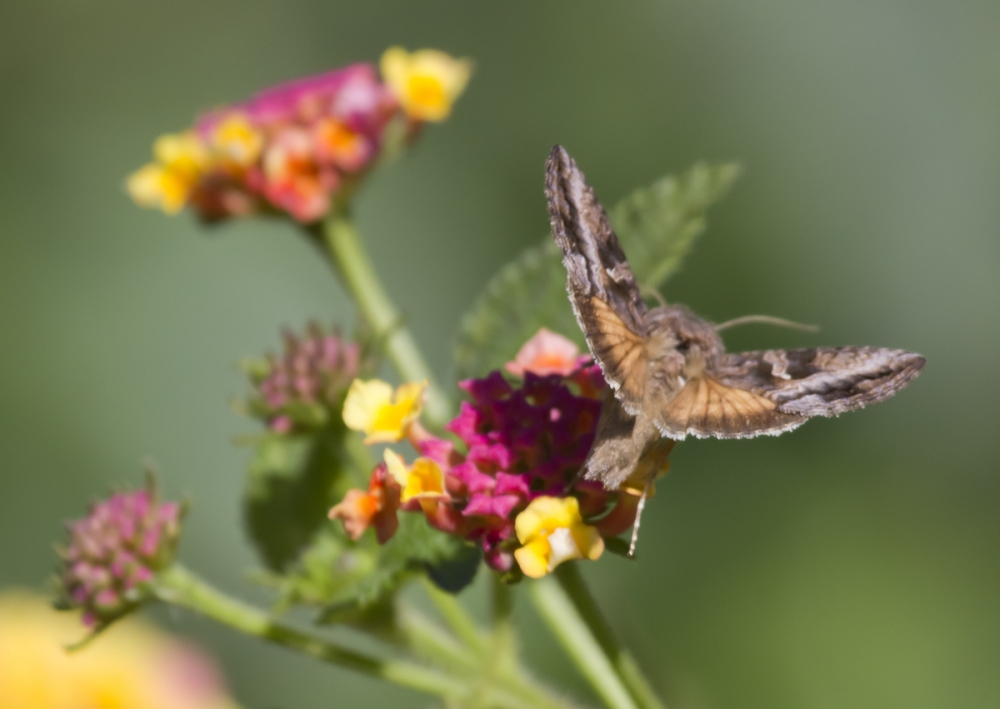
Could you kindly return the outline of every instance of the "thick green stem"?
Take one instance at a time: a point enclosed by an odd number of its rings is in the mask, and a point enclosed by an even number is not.
[[[457,700],[466,695],[467,689],[461,681],[432,669],[406,661],[381,659],[342,647],[328,639],[304,632],[271,618],[262,611],[229,597],[202,581],[178,564],[157,575],[156,596],[164,602],[190,609],[240,631],[286,647],[329,663],[354,670],[401,686],[453,700]]]
[[[520,663],[515,630],[512,617],[513,607],[513,593],[511,587],[502,581],[499,574],[491,574],[491,634],[492,640],[488,662],[493,676],[514,692],[526,698],[538,707],[567,707],[571,706],[565,699],[555,696],[547,689],[536,682]]]
[[[510,587],[501,580],[499,574],[491,574],[492,579],[492,621],[491,663],[497,673],[510,672],[516,665],[516,650],[511,616],[512,610],[512,596]]]
[[[445,667],[463,676],[478,672],[481,666],[480,656],[475,654],[417,610],[407,606],[400,606],[398,614],[398,620],[402,643],[416,655],[430,662]]]
[[[638,709],[638,706],[574,602],[557,580],[550,576],[528,583],[531,596],[543,619],[581,672],[608,707],[612,709]]]
[[[512,595],[509,587],[502,583],[497,575],[493,575],[492,604],[492,633],[486,634],[478,627],[455,595],[443,591],[427,579],[423,579],[424,589],[453,634],[465,649],[467,660],[477,664],[478,672],[487,676],[486,686],[498,684],[536,709],[573,709],[575,705],[563,698],[556,695],[527,672],[518,660],[511,616],[512,606]]]
[[[574,606],[638,705],[642,709],[665,709],[665,706],[659,699],[630,652],[620,644],[606,621],[584,582],[576,564],[563,564],[556,569],[555,576],[564,592],[572,601]]]
[[[429,420],[436,426],[444,425],[450,414],[450,406],[446,396],[435,382],[430,369],[423,357],[413,336],[403,322],[402,315],[391,301],[376,272],[350,219],[342,213],[333,212],[323,224],[323,237],[334,264],[345,286],[357,304],[363,316],[373,329],[377,337],[384,338],[386,354],[403,380],[416,382],[427,380],[429,384],[426,411]]]
[[[424,576],[421,579],[424,590],[445,622],[459,641],[470,651],[477,655],[482,655],[486,648],[485,639],[483,634],[469,615],[455,595],[445,592]]]

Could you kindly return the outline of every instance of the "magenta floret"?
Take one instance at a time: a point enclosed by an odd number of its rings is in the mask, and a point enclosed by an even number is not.
[[[459,383],[473,401],[461,404],[460,413],[445,427],[464,442],[467,448],[463,461],[452,465],[445,474],[457,482],[466,497],[460,513],[472,524],[466,528],[466,536],[482,543],[488,565],[500,571],[510,570],[514,560],[503,544],[513,537],[514,518],[531,500],[541,495],[563,496],[568,494],[590,449],[600,411],[599,391],[588,362],[566,378],[557,375],[541,376],[528,372],[520,387],[515,387],[496,370],[483,379],[471,379]],[[584,495],[590,509],[599,509],[605,504],[602,487],[600,495]],[[579,393],[574,393],[570,385],[583,378],[576,386]]]

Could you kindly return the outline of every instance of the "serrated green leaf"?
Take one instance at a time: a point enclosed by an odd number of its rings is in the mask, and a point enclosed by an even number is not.
[[[399,528],[393,538],[379,549],[374,569],[335,597],[317,616],[316,623],[332,623],[352,621],[362,615],[370,608],[384,602],[387,596],[416,574],[424,572],[430,566],[440,567],[452,560],[468,558],[470,545],[462,540],[431,528],[422,515],[403,512],[400,516]]]
[[[705,230],[705,214],[709,206],[724,196],[740,172],[739,165],[726,164],[712,166],[699,162],[679,177],[667,176],[656,181],[649,187],[635,191],[616,205],[609,214],[609,218],[620,239],[636,278],[641,287],[658,289],[677,271],[696,238]]]
[[[358,545],[348,539],[339,524],[324,523],[312,538],[309,545],[287,571],[280,573],[263,571],[253,576],[258,583],[278,589],[278,598],[275,604],[275,612],[283,612],[291,607],[300,605],[323,606],[344,589],[355,583],[374,568],[378,549],[373,549],[374,545]]]
[[[565,289],[565,275],[559,250],[549,236],[538,246],[529,248],[495,275],[463,319],[456,344],[455,357],[459,377],[482,376],[513,358],[520,346],[543,326],[583,344],[583,338],[570,308]],[[610,210],[609,217],[627,255],[638,283],[644,288],[659,288],[676,271],[698,235],[705,229],[705,210],[725,193],[739,173],[739,167],[731,164],[712,166],[698,163],[680,177],[667,176],[631,194]]]
[[[290,436],[269,432],[259,437],[249,471],[245,492],[245,520],[249,534],[266,566],[273,571],[282,571],[299,556],[321,524],[326,521],[328,511],[339,497],[336,483],[346,478],[343,449],[346,430],[338,420],[315,434]]]
[[[521,346],[543,326],[568,337],[584,348],[584,340],[567,299],[565,274],[557,245],[550,238],[539,246],[530,248],[514,261],[504,266],[491,280],[462,321],[455,351],[456,368],[460,379],[483,375],[509,361]]]

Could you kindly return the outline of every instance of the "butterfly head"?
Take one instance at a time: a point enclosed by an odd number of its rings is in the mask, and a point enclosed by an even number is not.
[[[706,321],[696,316],[683,306],[672,305],[651,309],[645,319],[647,338],[647,354],[649,361],[657,363],[656,369],[667,370],[671,376],[679,376],[685,379],[701,375],[706,369],[714,367],[724,352],[723,342],[713,326]]]

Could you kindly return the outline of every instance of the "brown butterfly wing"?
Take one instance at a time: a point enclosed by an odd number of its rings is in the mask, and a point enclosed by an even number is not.
[[[830,347],[793,350],[773,350],[727,354],[715,373],[719,381],[727,385],[750,391],[774,403],[779,412],[805,416],[833,416],[879,402],[895,394],[918,376],[925,363],[923,356],[901,350],[869,347]]]
[[[547,160],[545,187],[553,236],[563,253],[563,262],[567,272],[567,288],[571,304],[591,351],[600,365],[609,384],[628,413],[635,415],[640,410],[646,379],[645,333],[643,323],[647,310],[624,253],[603,209],[576,163],[561,146],[555,146]]]
[[[680,439],[689,434],[699,437],[738,438],[778,434],[797,427],[813,416],[833,416],[887,399],[919,375],[925,361],[923,357],[906,351],[861,347],[760,351],[724,355],[720,364],[703,375],[689,380],[678,394],[667,402],[657,417],[657,426],[664,436]]]
[[[781,412],[772,401],[745,389],[729,386],[706,374],[691,378],[684,386],[664,407],[654,414],[657,428],[665,436],[675,439],[684,439],[688,434],[696,437],[737,438],[752,437],[765,434],[776,435],[797,427],[807,420],[806,416]]]

